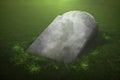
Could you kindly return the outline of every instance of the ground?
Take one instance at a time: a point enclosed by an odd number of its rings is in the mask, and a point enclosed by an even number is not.
[[[11,79],[14,80],[35,80],[44,80],[48,79],[55,80],[89,80],[119,80],[120,78],[120,53],[119,49],[120,45],[120,9],[119,11],[120,6],[119,5],[120,1],[118,0],[30,0],[32,1],[24,0],[1,0],[0,3],[0,57],[0,79],[3,80]],[[42,56],[35,55],[28,53],[25,51],[28,47],[40,34],[51,22],[56,16],[60,14],[60,15],[66,12],[73,10],[79,10],[86,11],[92,14],[95,18],[99,25],[99,33],[96,39],[90,44],[89,45],[82,56],[83,57],[78,57],[78,59],[74,62],[70,64],[61,63],[41,57]]]

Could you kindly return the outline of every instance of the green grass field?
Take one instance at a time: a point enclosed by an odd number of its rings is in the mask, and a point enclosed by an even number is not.
[[[118,0],[29,0],[31,1],[25,0],[0,0],[0,80],[47,80],[100,80],[120,80],[120,47],[120,1]],[[96,20],[99,24],[99,33],[96,39],[90,44],[89,44],[84,53],[84,54],[73,63],[69,64],[61,63],[46,59],[40,56],[27,53],[25,51],[28,47],[40,34],[51,22],[56,16],[72,10],[79,10],[86,11],[90,13],[94,16]]]

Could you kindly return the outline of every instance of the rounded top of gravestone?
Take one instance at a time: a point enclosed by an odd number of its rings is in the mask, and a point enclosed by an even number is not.
[[[95,18],[89,13],[84,11],[70,11],[65,13],[64,12],[63,17],[67,18],[71,19],[69,18],[73,19],[75,17],[89,17],[93,19]]]
[[[62,15],[64,19],[66,19],[72,21],[74,23],[83,23],[90,27],[94,27],[89,25],[92,24],[90,25],[96,24],[96,22],[94,18],[90,13],[83,11],[70,11],[68,12],[67,12]]]

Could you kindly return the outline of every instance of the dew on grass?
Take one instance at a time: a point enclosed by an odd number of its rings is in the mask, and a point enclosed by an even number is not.
[[[104,33],[103,35],[104,39],[109,40],[111,39],[111,36],[107,35],[109,34]]]
[[[29,65],[27,69],[28,69],[28,71],[32,73],[36,73],[40,72],[41,68],[40,66],[33,64],[31,65]]]
[[[54,65],[55,69],[58,70],[59,69],[58,65]]]
[[[89,61],[89,56],[84,56],[82,62],[81,60],[80,66],[82,69],[86,71],[87,69],[88,71],[89,63],[88,65]]]
[[[74,68],[72,69],[77,69],[77,66],[74,65],[70,67]]]
[[[93,56],[94,56],[98,54],[99,53],[98,50],[96,50],[91,53]]]
[[[23,53],[24,51],[24,50],[20,45],[18,42],[17,45],[16,43],[13,47],[13,51],[14,49],[15,51]]]
[[[88,63],[84,62],[82,62],[81,65],[82,69],[86,71],[88,68]]]

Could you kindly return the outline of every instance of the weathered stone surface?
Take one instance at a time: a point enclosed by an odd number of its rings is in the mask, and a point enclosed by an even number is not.
[[[81,52],[85,46],[88,41],[89,41],[92,36],[93,38],[96,33],[97,35],[97,31],[98,29],[97,24],[94,19],[93,16],[86,12],[80,11],[72,11],[65,13],[62,15],[57,16],[54,20],[42,33],[32,44],[27,50],[29,52],[38,54],[46,57],[52,59],[59,61],[66,62],[72,62]]]

